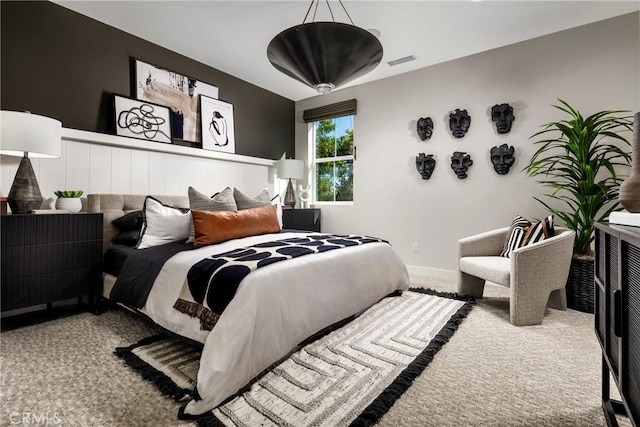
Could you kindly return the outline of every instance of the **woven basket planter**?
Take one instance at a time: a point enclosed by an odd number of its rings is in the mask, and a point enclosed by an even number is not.
[[[588,313],[594,313],[594,259],[580,259],[573,257],[571,263],[571,265],[566,287],[567,299],[567,304],[569,308]]]

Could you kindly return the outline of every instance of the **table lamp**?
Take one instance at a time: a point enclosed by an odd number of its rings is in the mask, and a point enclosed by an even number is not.
[[[30,161],[29,157],[47,158],[59,158],[61,151],[61,130],[62,126],[60,121],[46,117],[26,112],[0,111],[0,154],[12,156],[22,156],[18,169],[8,195],[8,204],[14,214],[30,213],[34,209],[40,209],[43,200],[33,168]]]
[[[302,160],[290,159],[279,159],[277,165],[277,176],[281,179],[289,179],[284,200],[284,205],[288,208],[293,209],[295,208],[296,200],[294,190],[290,179],[300,180],[303,178],[304,170],[304,163]]]

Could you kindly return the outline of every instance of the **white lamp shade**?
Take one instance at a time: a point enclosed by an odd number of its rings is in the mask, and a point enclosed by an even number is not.
[[[302,160],[292,159],[279,159],[277,165],[277,174],[278,178],[283,179],[292,179],[299,180],[303,179],[304,173],[304,163]]]
[[[26,151],[30,157],[51,158],[60,157],[61,151],[61,131],[62,125],[60,121],[47,117],[23,112],[5,111],[0,111],[0,154],[22,157]]]

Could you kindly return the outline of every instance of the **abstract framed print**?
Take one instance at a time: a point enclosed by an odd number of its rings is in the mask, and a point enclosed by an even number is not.
[[[201,126],[202,140],[202,148],[210,150],[221,151],[231,153],[235,153],[235,137],[234,128],[233,105],[229,103],[202,95],[200,95]]]
[[[171,143],[171,120],[169,108],[164,106],[119,95],[114,94],[115,127],[116,135],[135,138],[150,141],[166,143]]]
[[[135,71],[133,94],[137,99],[151,102],[169,107],[171,111],[172,121],[172,138],[196,143],[201,141],[199,121],[199,105],[198,98],[201,94],[213,98],[218,98],[218,88],[214,86],[175,72],[132,58]]]

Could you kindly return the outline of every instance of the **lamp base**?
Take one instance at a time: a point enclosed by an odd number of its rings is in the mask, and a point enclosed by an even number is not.
[[[296,200],[294,191],[291,180],[290,178],[287,187],[286,194],[285,192],[284,205],[289,209],[294,209],[296,204]]]
[[[8,203],[12,213],[19,214],[31,213],[33,209],[40,209],[43,200],[34,171],[29,158],[25,155],[21,161],[8,195]]]

